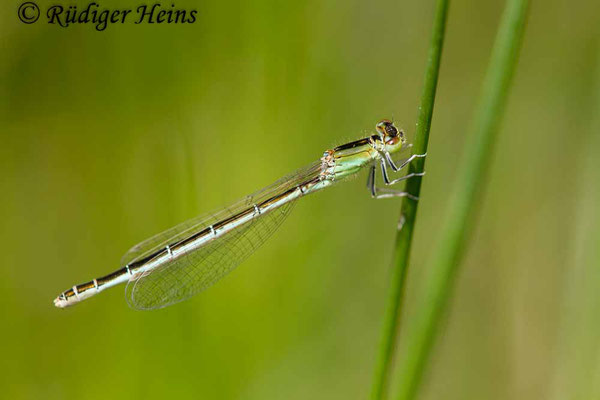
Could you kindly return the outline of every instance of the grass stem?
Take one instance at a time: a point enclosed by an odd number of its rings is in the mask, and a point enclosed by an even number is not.
[[[401,211],[402,228],[398,230],[393,260],[393,268],[383,325],[378,357],[371,394],[371,400],[379,400],[384,398],[388,383],[398,329],[400,311],[403,297],[404,285],[418,203],[405,197],[402,204]],[[423,89],[416,127],[415,140],[413,148],[413,154],[426,154],[430,129],[438,78],[446,24],[449,0],[438,0],[435,12],[433,30],[429,50]],[[417,197],[420,195],[422,177],[416,177],[408,180],[405,190]],[[425,158],[416,158],[409,166],[408,173],[420,172],[424,170]]]
[[[418,306],[415,320],[407,333],[405,352],[398,367],[399,377],[399,386],[398,399],[407,400],[415,398],[445,310],[450,296],[453,284],[469,238],[473,230],[476,213],[489,166],[493,148],[507,99],[510,85],[516,67],[525,27],[528,5],[528,0],[508,0],[500,23],[487,72],[483,85],[480,100],[476,109],[467,147],[455,187],[454,195],[450,200],[448,217],[443,226],[440,237],[440,244],[433,256],[432,272],[426,284],[423,301]]]

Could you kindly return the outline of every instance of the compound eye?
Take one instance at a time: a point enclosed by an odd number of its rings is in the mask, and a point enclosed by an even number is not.
[[[387,142],[384,142],[388,145],[396,145],[400,140],[401,139],[397,136],[395,136],[385,141]]]
[[[385,131],[388,135],[393,137],[398,135],[398,129],[391,123],[385,125]]]
[[[381,121],[376,125],[377,132],[378,131],[382,138],[386,136],[391,135],[390,133],[390,127],[392,128],[391,129],[395,129],[391,121],[385,119]]]

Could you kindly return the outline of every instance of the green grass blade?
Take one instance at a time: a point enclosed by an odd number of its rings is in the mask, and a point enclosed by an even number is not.
[[[372,400],[378,400],[384,398],[393,358],[394,346],[398,330],[399,318],[403,295],[405,278],[418,203],[412,200],[405,198],[402,204],[401,214],[404,222],[397,235],[394,256],[394,267],[387,302],[378,357],[371,394]],[[424,84],[416,128],[416,137],[413,149],[413,154],[425,154],[427,150],[430,129],[439,72],[449,1],[445,0],[438,0],[434,18],[433,31],[429,51]],[[406,190],[418,197],[420,192],[422,178],[413,178],[406,184]],[[420,172],[424,170],[425,158],[417,158],[409,166],[408,173],[415,172]]]
[[[434,255],[431,278],[426,283],[425,296],[417,311],[417,316],[407,335],[406,351],[399,365],[399,400],[415,399],[416,394],[440,324],[466,244],[471,234],[479,198],[481,194],[499,125],[507,99],[509,86],[516,66],[524,32],[528,5],[528,0],[508,0],[495,41],[479,104],[476,110],[472,131],[459,175],[449,207],[449,215],[441,233],[441,243]]]

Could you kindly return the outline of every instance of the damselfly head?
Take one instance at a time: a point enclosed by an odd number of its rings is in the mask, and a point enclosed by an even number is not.
[[[405,140],[403,131],[398,129],[391,120],[384,119],[379,122],[376,126],[379,135],[384,145],[394,147],[404,144]]]

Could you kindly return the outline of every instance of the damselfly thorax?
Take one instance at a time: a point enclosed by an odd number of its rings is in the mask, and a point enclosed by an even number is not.
[[[152,309],[161,308],[184,300],[209,287],[238,265],[258,248],[281,224],[291,211],[296,199],[320,190],[355,175],[365,167],[369,168],[367,185],[373,198],[398,197],[405,196],[416,201],[415,197],[406,192],[375,186],[376,168],[379,163],[384,183],[389,186],[424,173],[413,173],[391,180],[388,174],[388,167],[397,172],[414,159],[426,155],[413,155],[396,164],[390,155],[400,151],[405,145],[404,135],[390,120],[383,120],[376,125],[376,134],[326,151],[318,161],[231,205],[214,212],[194,218],[146,240],[133,247],[123,256],[120,269],[106,276],[75,286],[60,294],[54,301],[55,306],[62,308],[75,304],[110,287],[127,282],[126,297],[130,306],[139,309]]]

